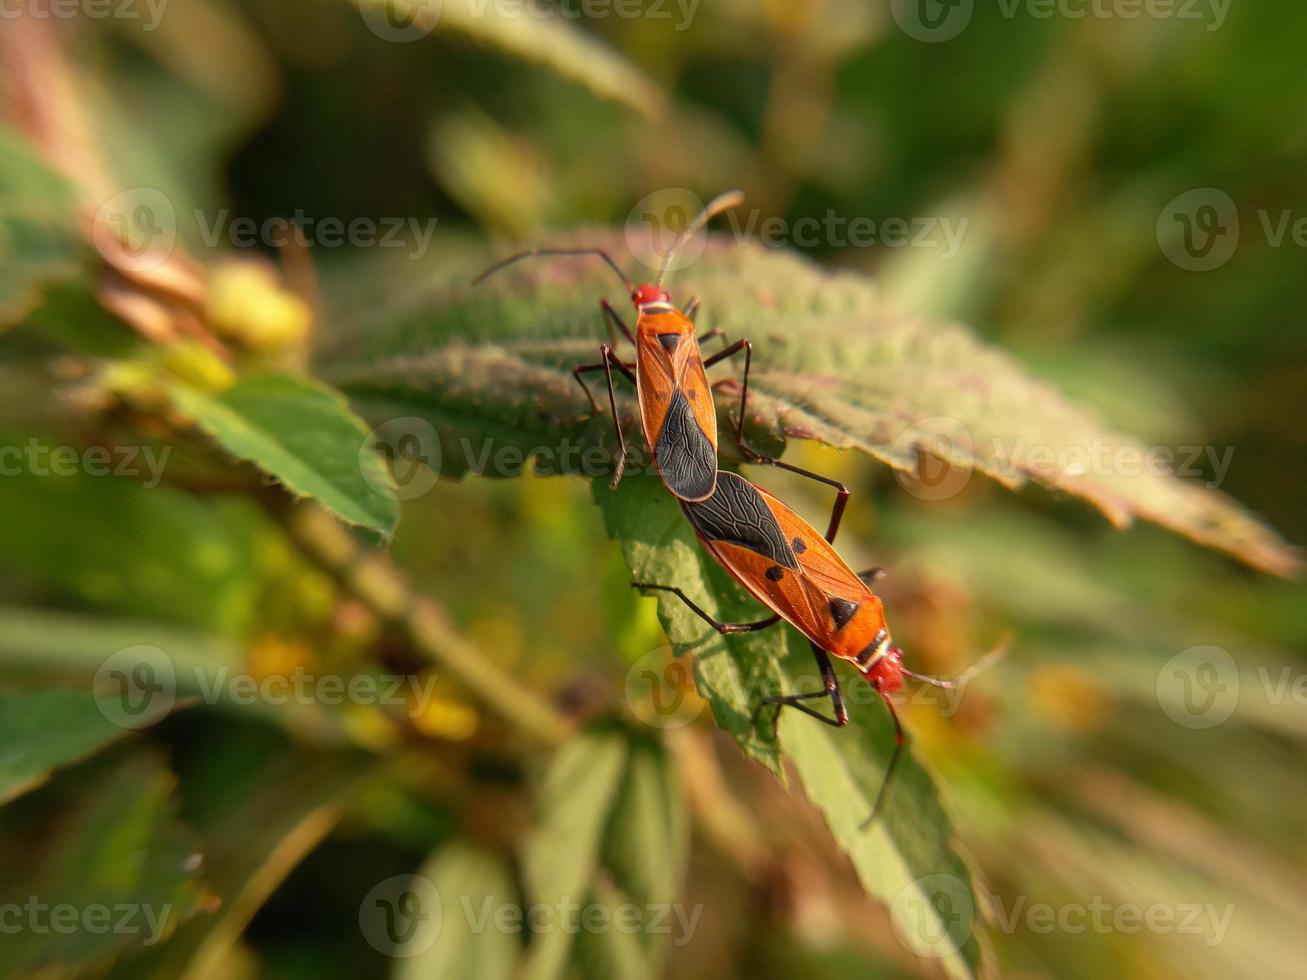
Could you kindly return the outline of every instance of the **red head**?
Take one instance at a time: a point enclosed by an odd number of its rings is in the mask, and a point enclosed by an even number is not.
[[[631,299],[637,308],[650,303],[661,302],[670,302],[670,294],[659,286],[651,284],[640,284],[631,292]]]
[[[884,655],[874,660],[864,672],[864,676],[879,692],[890,693],[900,689],[903,682],[902,651],[896,646],[890,646]]]

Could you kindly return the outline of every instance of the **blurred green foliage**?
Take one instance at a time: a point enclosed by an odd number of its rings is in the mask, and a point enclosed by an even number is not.
[[[654,603],[628,591],[629,571],[582,479],[441,480],[407,500],[386,558],[376,542],[395,522],[377,459],[356,441],[372,423],[330,396],[282,409],[239,393],[293,387],[383,331],[442,324],[432,285],[465,277],[493,248],[628,220],[633,205],[655,189],[743,187],[757,217],[926,221],[965,229],[956,248],[853,246],[831,234],[782,243],[827,267],[871,275],[881,298],[909,314],[965,322],[1042,378],[1150,446],[1234,448],[1225,473],[1201,456],[1202,474],[1296,542],[1302,540],[1307,346],[1295,222],[1305,217],[1302,47],[1307,11],[1272,5],[1176,4],[1170,16],[1121,16],[1127,5],[952,4],[970,17],[954,38],[925,44],[902,25],[915,5],[877,0],[724,1],[524,21],[520,4],[443,0],[405,28],[373,2],[171,0],[157,17],[53,17],[35,0],[0,33],[0,316],[0,448],[0,571],[0,976],[244,977],[537,976],[930,976],[976,963],[915,956],[912,907],[869,894],[819,813],[798,790],[829,798],[874,747],[846,742],[884,729],[874,703],[853,701],[860,724],[824,739],[834,757],[785,789],[719,733],[669,657]],[[916,754],[939,785],[951,829],[983,901],[922,885],[937,906],[1004,976],[1296,977],[1307,907],[1307,851],[1301,832],[1306,624],[1302,585],[1255,572],[1150,525],[1119,533],[1084,503],[1033,485],[1015,494],[975,474],[948,500],[922,500],[871,459],[792,440],[786,456],[847,481],[855,492],[840,546],[852,565],[891,568],[882,593],[897,638],[919,671],[954,675],[1006,636],[1010,654],[955,702],[927,691],[903,704]],[[581,887],[601,907],[669,901],[696,919],[688,936],[468,928],[462,900],[520,905]],[[1203,273],[1176,264],[1174,201],[1202,187],[1229,195],[1240,231],[1224,262]],[[399,699],[207,695],[235,674],[256,680],[402,678]],[[168,717],[132,714],[104,686],[130,685],[138,648],[166,651]],[[401,958],[383,917],[413,901],[412,874],[437,884],[444,922],[425,920]],[[693,723],[650,728],[647,688],[629,686],[652,667]],[[238,226],[300,216],[314,220],[314,245],[281,247]],[[397,247],[331,244],[326,221],[398,228]],[[757,474],[816,523],[828,502],[803,482]],[[142,929],[100,929],[86,911],[130,905]],[[282,489],[310,494],[365,529],[346,531]],[[161,263],[133,247],[160,230],[178,244]],[[33,901],[74,909],[78,924],[60,932]],[[700,323],[748,327],[709,303]],[[593,311],[575,324],[575,337],[602,336]],[[555,748],[571,722],[599,722]],[[557,428],[546,412],[524,439]]]

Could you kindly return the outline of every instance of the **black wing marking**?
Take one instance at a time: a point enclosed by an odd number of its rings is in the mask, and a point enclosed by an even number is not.
[[[799,564],[777,521],[756,488],[742,477],[730,472],[718,472],[715,492],[709,498],[700,502],[682,501],[682,508],[693,525],[706,539],[737,545],[767,557],[780,566],[798,570]]]
[[[843,629],[856,613],[860,604],[838,597],[831,597],[829,602],[832,619],[836,627],[836,631]]]
[[[665,415],[654,450],[655,460],[659,471],[667,485],[676,496],[685,500],[702,500],[712,494],[717,476],[716,454],[710,441],[700,427],[692,409],[682,390],[677,388]]]

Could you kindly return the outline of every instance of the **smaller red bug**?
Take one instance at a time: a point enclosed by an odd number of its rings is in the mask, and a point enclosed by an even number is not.
[[[618,448],[612,485],[615,489],[623,475],[627,449],[618,414],[612,371],[617,370],[636,386],[645,443],[666,486],[679,500],[703,501],[713,493],[718,471],[718,440],[717,417],[706,369],[744,350],[745,356],[739,414],[733,434],[745,458],[751,462],[777,466],[834,487],[840,494],[840,510],[849,492],[839,483],[755,450],[744,438],[743,425],[746,416],[752,345],[748,339],[737,340],[705,359],[701,354],[700,343],[721,333],[717,328],[697,337],[694,320],[699,301],[693,297],[683,311],[676,309],[663,285],[676,253],[716,215],[743,202],[742,193],[732,190],[713,199],[686,227],[665,255],[655,283],[633,284],[607,252],[596,247],[530,249],[500,260],[475,278],[473,284],[518,261],[537,256],[596,256],[606,263],[620,279],[637,312],[636,331],[632,332],[606,298],[599,302],[611,330],[614,324],[637,349],[634,363],[624,362],[607,342],[600,347],[601,361],[576,367],[573,372],[595,412],[601,411],[582,375],[603,370]]]

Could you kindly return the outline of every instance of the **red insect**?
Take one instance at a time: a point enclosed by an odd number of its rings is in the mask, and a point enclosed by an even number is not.
[[[637,319],[634,334],[606,299],[599,302],[604,314],[637,349],[634,363],[625,363],[608,343],[600,345],[601,362],[578,366],[573,373],[597,414],[601,409],[582,376],[602,369],[605,375],[618,448],[613,488],[620,482],[626,463],[626,445],[618,414],[612,374],[614,368],[636,386],[644,438],[656,468],[670,491],[681,500],[702,501],[712,494],[717,481],[718,421],[705,369],[743,350],[746,356],[736,440],[750,461],[780,466],[838,487],[835,483],[755,451],[744,442],[743,432],[752,344],[745,338],[704,359],[699,343],[721,333],[715,329],[699,337],[693,321],[699,301],[693,297],[682,311],[675,307],[663,285],[675,253],[714,216],[743,201],[737,190],[716,197],[683,231],[666,255],[656,281],[634,286],[607,252],[597,248],[536,248],[505,258],[477,276],[474,285],[500,269],[523,259],[543,255],[592,255],[601,258],[620,278],[636,310]]]
[[[722,623],[706,613],[677,587],[650,583],[632,583],[634,588],[671,592],[722,635],[744,633],[770,628],[782,619],[799,629],[809,640],[823,681],[822,691],[765,697],[760,705],[791,706],[835,728],[848,723],[848,713],[830,657],[850,662],[881,696],[895,725],[896,743],[868,823],[875,819],[883,804],[904,743],[903,729],[889,694],[901,688],[904,676],[944,688],[956,688],[984,664],[978,662],[965,675],[949,680],[918,675],[902,665],[902,650],[893,645],[881,601],[869,587],[882,572],[879,568],[856,574],[832,547],[848,493],[841,487],[825,537],[779,499],[737,474],[721,470],[712,496],[701,502],[681,502],[682,509],[708,553],[774,615],[752,623]],[[806,705],[807,700],[830,697],[835,717],[830,718]]]

